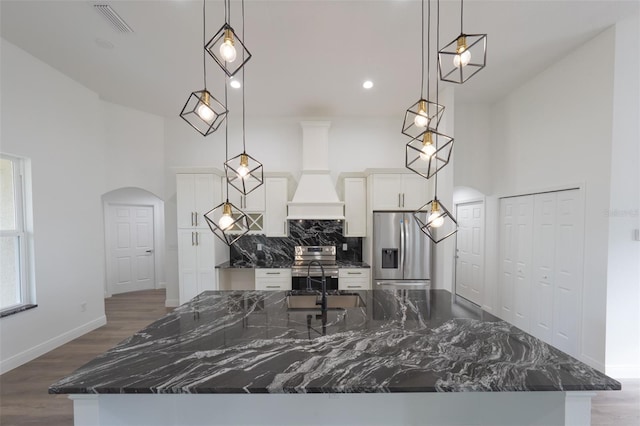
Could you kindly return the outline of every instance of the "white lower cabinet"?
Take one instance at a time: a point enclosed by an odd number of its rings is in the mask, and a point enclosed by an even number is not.
[[[216,289],[215,260],[215,236],[210,231],[206,230],[202,231],[189,229],[179,229],[178,234],[179,287],[179,303],[182,304],[188,301],[203,291]]]
[[[505,198],[500,201],[500,256],[499,297],[500,303],[499,316],[527,332],[573,356],[579,356],[582,312],[581,306],[583,278],[584,205],[581,190],[569,190],[525,196]]]
[[[291,290],[292,287],[291,282],[292,280],[291,269],[285,268],[261,269],[255,269],[255,289],[259,290],[282,291]]]
[[[370,290],[371,288],[370,268],[339,268],[339,276],[338,286],[339,290]]]

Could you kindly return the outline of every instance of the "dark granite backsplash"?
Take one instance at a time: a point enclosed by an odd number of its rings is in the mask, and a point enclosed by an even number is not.
[[[255,263],[261,261],[269,263],[273,262],[292,261],[294,254],[294,247],[298,245],[335,245],[337,249],[337,260],[362,261],[362,237],[343,237],[343,220],[290,220],[289,225],[289,237],[267,237],[263,235],[247,235],[239,239],[230,249],[230,256],[231,262],[238,260],[247,260]],[[347,243],[347,250],[343,252],[342,247],[343,243]],[[262,244],[262,251],[257,250],[257,244]]]

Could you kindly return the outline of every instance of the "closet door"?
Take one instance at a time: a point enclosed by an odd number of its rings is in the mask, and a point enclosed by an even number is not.
[[[532,292],[531,334],[550,344],[553,340],[554,282],[556,251],[556,193],[547,193],[545,194],[537,194],[534,199],[533,252],[534,263],[533,267]]]
[[[554,288],[553,321],[553,338],[552,345],[574,356],[579,355],[582,310],[583,264],[584,232],[584,205],[581,191],[577,190],[557,192],[556,227],[556,252],[554,272],[555,281]]]
[[[514,259],[515,263],[513,295],[514,296],[513,307],[513,324],[525,331],[530,331],[531,286],[533,247],[533,196],[515,197],[515,209],[516,213],[515,222],[515,241],[516,251]]]
[[[514,230],[515,224],[515,198],[506,198],[500,200],[500,216],[499,220],[500,228],[499,232],[500,238],[499,251],[500,255],[499,294],[499,308],[498,313],[500,317],[506,321],[512,322],[513,318],[513,291],[514,281],[515,259],[516,252],[515,247],[515,238],[516,234]]]

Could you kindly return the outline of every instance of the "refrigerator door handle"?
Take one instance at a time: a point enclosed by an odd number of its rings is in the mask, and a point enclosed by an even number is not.
[[[405,225],[404,227],[405,218],[401,219],[400,234],[400,268],[402,271],[403,277],[404,279],[404,275],[405,271],[404,272],[405,264],[405,251],[406,247],[405,246],[406,242]]]

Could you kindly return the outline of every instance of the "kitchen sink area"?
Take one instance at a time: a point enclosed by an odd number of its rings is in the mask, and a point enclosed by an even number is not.
[[[288,309],[305,309],[303,310],[315,309],[320,310],[321,294],[289,294],[286,298],[286,304]],[[327,297],[327,309],[342,309],[363,307],[365,304],[361,297],[357,294],[329,294]]]

